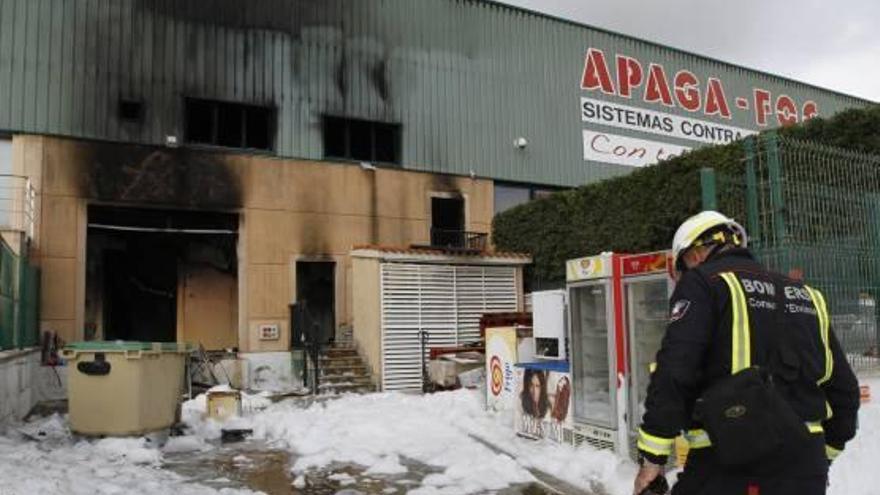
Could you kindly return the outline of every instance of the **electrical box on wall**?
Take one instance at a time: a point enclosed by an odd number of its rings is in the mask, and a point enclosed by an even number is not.
[[[277,340],[280,338],[280,334],[279,325],[275,324],[264,324],[259,326],[259,340]]]

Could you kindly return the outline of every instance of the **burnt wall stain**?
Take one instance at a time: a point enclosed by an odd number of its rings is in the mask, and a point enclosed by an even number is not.
[[[135,0],[135,11],[149,12],[195,23],[217,25],[241,29],[257,29],[283,32],[297,35],[303,26],[314,25],[341,24],[345,14],[345,8],[341,3],[313,0],[174,0],[174,7],[165,13],[162,8],[162,0]],[[340,5],[339,9],[333,6]]]
[[[370,75],[373,83],[375,86],[379,95],[383,101],[387,101],[389,98],[390,87],[389,89],[388,66],[388,59],[386,58],[375,64]]]
[[[461,192],[456,181],[456,178],[450,175],[440,174],[431,174],[431,191],[452,193],[461,194]]]
[[[348,66],[348,62],[346,52],[347,51],[343,49],[338,67],[335,76],[335,83],[339,92],[343,99],[347,96],[348,84],[346,73]]]
[[[99,143],[85,144],[81,166],[81,191],[84,196],[95,200],[124,203],[165,205],[193,208],[240,208],[242,204],[242,185],[240,179],[222,154],[202,152],[185,149],[170,149],[146,146]]]

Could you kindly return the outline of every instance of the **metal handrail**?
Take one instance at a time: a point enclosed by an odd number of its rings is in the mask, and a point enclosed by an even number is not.
[[[34,235],[36,214],[37,192],[30,177],[12,174],[0,174],[0,229],[16,231],[25,233],[28,239],[32,239]]]
[[[431,228],[431,246],[455,249],[460,249],[477,251],[481,252],[486,250],[488,235],[487,233],[466,231],[462,230],[455,230]]]

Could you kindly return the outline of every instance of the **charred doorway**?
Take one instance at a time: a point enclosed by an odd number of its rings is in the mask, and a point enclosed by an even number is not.
[[[297,304],[305,304],[308,319],[312,324],[317,325],[316,332],[319,342],[323,344],[334,342],[335,335],[335,262],[329,261],[296,261],[296,282]]]
[[[436,246],[460,248],[465,246],[465,208],[464,197],[432,197],[431,202],[431,245]]]
[[[171,342],[182,341],[203,345],[210,350],[237,347],[238,296],[237,291],[237,215],[225,213],[90,206],[88,212],[86,284],[86,339]]]

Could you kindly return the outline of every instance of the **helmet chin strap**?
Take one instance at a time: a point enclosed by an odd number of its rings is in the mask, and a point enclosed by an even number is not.
[[[717,254],[727,250],[732,246],[731,244],[721,243],[714,243],[707,246],[709,249],[704,261],[706,261],[710,259]]]

